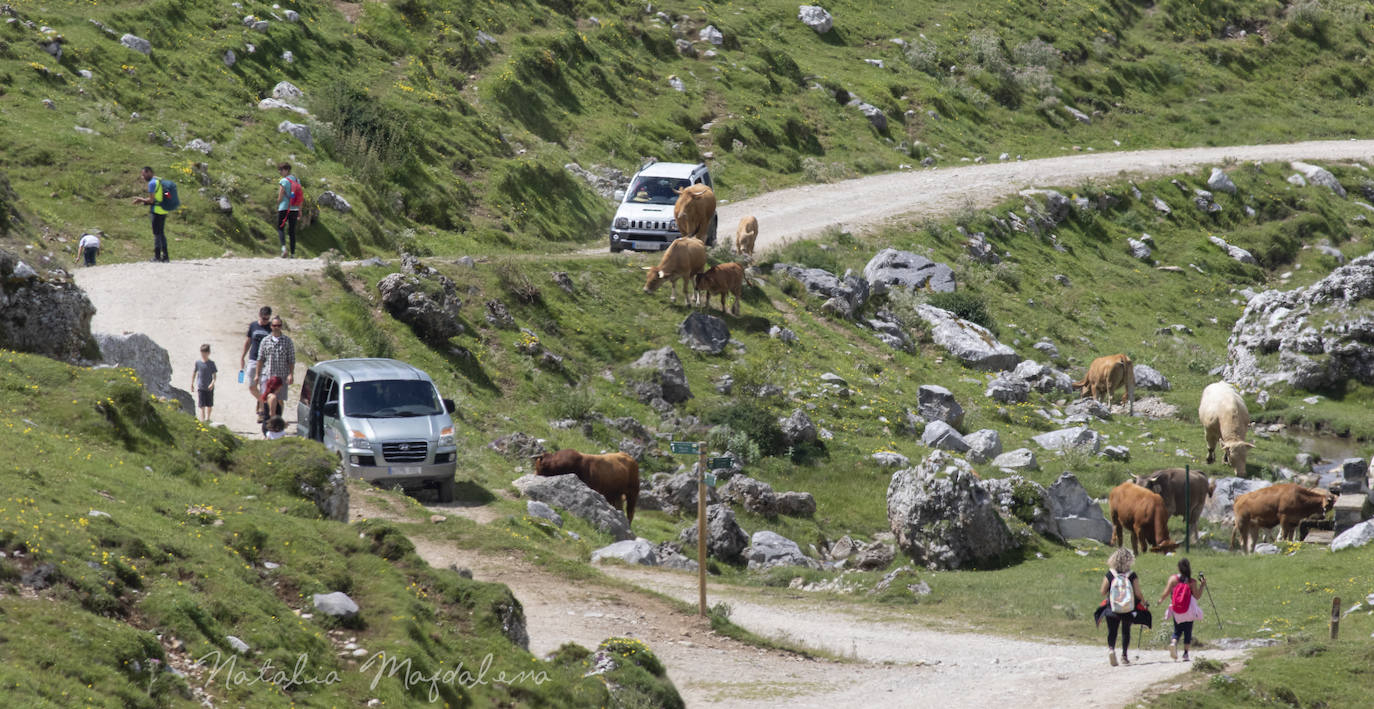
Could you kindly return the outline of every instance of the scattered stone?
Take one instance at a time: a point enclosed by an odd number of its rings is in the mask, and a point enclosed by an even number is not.
[[[1260,543],[1255,545],[1254,549],[1254,553],[1262,555],[1274,555],[1279,553],[1279,549],[1276,545],[1269,543]]]
[[[214,145],[198,138],[189,142],[184,149],[189,150],[195,150],[207,155],[211,154]]]
[[[1207,183],[1210,190],[1221,192],[1225,192],[1233,195],[1237,193],[1237,187],[1225,172],[1219,168],[1213,167]]]
[[[886,131],[887,127],[887,119],[885,113],[879,108],[865,102],[861,102],[857,104],[858,110],[865,115],[874,129],[880,132]]]
[[[698,32],[699,41],[706,42],[720,47],[724,41],[723,34],[713,25],[708,25]]]
[[[1347,193],[1345,189],[1330,171],[1315,165],[1296,161],[1290,163],[1290,167],[1302,173],[1311,184],[1323,186],[1328,188],[1341,197],[1346,197]]]
[[[1356,525],[1338,535],[1332,542],[1330,548],[1333,552],[1351,548],[1356,548],[1364,546],[1374,541],[1374,520],[1369,520]]]
[[[805,24],[819,34],[823,35],[831,30],[833,26],[833,16],[820,6],[808,5],[800,5],[798,12],[798,18]]]
[[[1060,536],[1066,540],[1084,538],[1094,539],[1104,544],[1109,544],[1112,536],[1112,526],[1104,516],[1100,506],[1093,502],[1075,476],[1071,473],[1065,472],[1047,490],[1050,511],[1056,523]]]
[[[1136,363],[1134,367],[1134,377],[1136,389],[1141,389],[1165,391],[1171,390],[1171,384],[1163,375],[1153,368],[1147,365]]]
[[[670,87],[679,92],[685,92],[685,86],[682,80],[675,75],[668,76],[668,82]]]
[[[1035,533],[1056,539],[1061,537],[1051,510],[1051,506],[1045,488],[1035,482],[1018,475],[1012,475],[1005,478],[981,480],[983,486],[994,498],[1004,520],[1012,516],[1030,526]]]
[[[527,500],[527,514],[532,517],[546,520],[561,528],[563,525],[562,517],[546,503],[534,500]]]
[[[149,41],[143,38],[127,33],[120,37],[120,41],[121,45],[148,56],[151,53],[152,47]]]
[[[1080,398],[1070,403],[1065,409],[1065,419],[1081,423],[1090,421],[1094,419],[1103,420],[1108,420],[1112,417],[1109,408],[1097,400],[1090,398]]]
[[[1287,178],[1286,181],[1291,184],[1298,187],[1307,187],[1307,180],[1300,174],[1294,173]]]
[[[958,452],[965,452],[969,450],[969,446],[964,440],[961,434],[947,423],[939,420],[928,422],[922,434],[922,443],[927,446],[933,448]]]
[[[1202,517],[1214,523],[1232,523],[1234,519],[1234,502],[1236,498],[1244,494],[1272,485],[1271,481],[1234,477],[1214,478],[1215,486],[1213,492],[1207,499],[1202,512]]]
[[[1152,257],[1152,250],[1145,242],[1132,238],[1128,238],[1128,247],[1132,257],[1141,260],[1150,260]]]
[[[233,207],[227,196],[221,195],[216,200],[216,205],[219,212],[225,214],[232,213]]]
[[[308,126],[287,121],[282,121],[278,126],[278,132],[287,133],[294,137],[306,146],[310,150],[314,151],[314,143],[312,134]]]
[[[1032,471],[1039,470],[1038,462],[1033,451],[1027,448],[1020,448],[999,455],[994,458],[991,465],[996,468],[1014,471]]]
[[[1130,461],[1130,452],[1129,447],[1117,445],[1111,445],[1103,448],[1100,454],[1109,459],[1121,461]]]
[[[922,303],[916,309],[918,315],[930,325],[931,336],[935,342],[969,367],[986,371],[1012,370],[1021,359],[1012,348],[997,341],[987,329],[979,325],[956,317],[948,311]]]
[[[629,540],[622,540],[593,551],[590,559],[591,563],[597,563],[605,559],[616,559],[632,565],[656,566],[658,562],[654,545],[641,537]]]
[[[238,637],[231,635],[225,637],[226,641],[235,652],[245,655],[250,652],[250,647]]]
[[[813,568],[819,566],[816,562],[803,554],[795,542],[772,531],[762,530],[754,533],[750,541],[750,545],[744,552],[750,570],[759,571],[778,566],[800,566]]]
[[[1002,446],[999,433],[992,429],[982,429],[964,436],[964,440],[969,448],[965,456],[973,463],[986,463],[996,458],[1002,454]]]
[[[281,81],[274,86],[271,93],[271,97],[289,102],[298,102],[304,99],[304,93],[296,86],[288,81]]]
[[[774,517],[778,514],[777,497],[769,484],[744,475],[734,475],[718,489],[720,500],[739,505],[750,512],[765,517]]]
[[[778,420],[779,425],[788,444],[793,446],[804,443],[814,443],[817,439],[817,430],[810,418],[803,409],[797,409],[789,416]]]
[[[808,518],[813,517],[817,509],[814,497],[811,493],[796,491],[788,491],[777,494],[777,509],[779,515],[801,518]]]
[[[1083,449],[1094,455],[1098,453],[1101,445],[1101,435],[1086,426],[1080,426],[1049,432],[1035,436],[1031,439],[1044,449],[1058,451],[1076,448]]]
[[[918,412],[925,421],[942,421],[956,428],[962,427],[964,416],[964,410],[955,399],[954,395],[947,388],[937,385],[921,385],[918,390]]]
[[[719,317],[694,310],[678,327],[679,341],[689,346],[692,350],[714,355],[722,353],[730,339],[730,332],[724,320]]]
[[[183,411],[190,413],[194,411],[194,402],[189,392],[174,387],[171,382],[172,368],[168,353],[148,336],[141,333],[131,333],[116,335],[97,333],[93,336],[99,348],[102,363],[111,366],[132,368],[149,394],[179,403]]]
[[[867,280],[874,295],[881,295],[892,289],[919,290],[930,292],[953,292],[956,288],[956,281],[953,270],[948,266],[910,252],[885,247],[871,258],[863,270],[863,276]]]
[[[1230,244],[1216,235],[1209,236],[1210,242],[1222,248],[1231,258],[1242,263],[1250,265],[1256,265],[1257,261],[1251,253],[1244,249]]]
[[[707,516],[707,554],[722,561],[731,562],[738,560],[749,542],[749,538],[736,522],[733,511],[724,504],[708,505]],[[685,548],[695,548],[698,540],[696,524],[692,524],[681,532],[679,540]]]
[[[635,538],[630,529],[630,524],[621,510],[611,507],[603,496],[589,488],[574,475],[563,475],[544,477],[529,474],[516,479],[512,484],[523,496],[566,511],[588,521],[594,527],[620,541]]]
[[[879,451],[872,454],[871,458],[878,463],[879,466],[885,468],[901,468],[908,467],[910,463],[909,459],[902,454],[890,451]]]
[[[454,293],[455,289],[445,288],[443,293],[431,295],[425,287],[425,279],[409,273],[391,273],[378,282],[377,287],[382,305],[392,317],[410,326],[420,338],[432,344],[441,344],[464,331],[459,321],[461,301]]]
[[[1005,372],[1001,372],[990,381],[984,395],[997,401],[1005,403],[1020,403],[1028,400],[1031,387],[1025,380],[1018,378],[1013,374]]]
[[[658,396],[670,404],[682,403],[692,396],[681,361],[671,347],[665,347],[660,349],[647,351],[631,365],[632,370],[649,370],[650,382],[658,392]]]
[[[769,329],[769,337],[772,339],[778,339],[787,344],[795,344],[799,339],[793,330],[786,328],[781,328],[775,325]]]
[[[356,615],[360,610],[357,604],[345,593],[336,591],[326,594],[313,594],[312,601],[315,608],[320,612],[333,617],[348,618]]]
[[[1172,210],[1167,203],[1157,196],[1153,197],[1153,207],[1159,212],[1167,216],[1171,214]]]

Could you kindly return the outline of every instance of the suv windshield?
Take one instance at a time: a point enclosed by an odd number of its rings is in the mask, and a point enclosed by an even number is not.
[[[389,418],[440,415],[444,410],[431,383],[423,380],[380,380],[345,384],[343,388],[343,407],[345,416],[361,418]]]
[[[675,204],[678,197],[674,190],[684,188],[690,184],[687,179],[664,177],[657,177],[639,176],[635,181],[630,190],[627,191],[625,201],[634,203],[668,205]]]

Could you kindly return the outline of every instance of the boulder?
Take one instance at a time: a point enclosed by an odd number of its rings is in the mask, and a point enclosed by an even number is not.
[[[707,516],[707,554],[724,562],[733,562],[739,560],[750,539],[736,522],[733,511],[725,504],[708,505]],[[695,522],[680,533],[679,540],[684,548],[695,549],[698,543],[697,526]]]
[[[1113,528],[1097,503],[1093,502],[1075,476],[1069,472],[1065,472],[1047,490],[1048,504],[1061,537],[1066,540],[1082,538],[1094,539],[1104,544],[1110,544]]]
[[[237,61],[237,55],[231,48],[222,55],[222,61],[226,67],[232,67]]]
[[[942,421],[932,421],[927,424],[922,435],[922,443],[929,447],[944,450],[949,450],[962,453],[969,450],[969,446],[958,431]]]
[[[351,204],[343,197],[332,191],[323,191],[316,199],[316,203],[320,206],[334,209],[342,213],[349,213],[352,209]]]
[[[307,149],[314,150],[314,143],[312,134],[309,126],[288,121],[283,121],[278,124],[278,132],[287,133],[299,140]]]
[[[866,102],[859,102],[855,107],[867,118],[874,129],[880,132],[886,131],[888,123],[885,113],[881,109]]]
[[[777,510],[779,515],[802,518],[808,518],[813,517],[816,511],[816,503],[813,495],[807,492],[793,491],[786,491],[777,495]]]
[[[908,467],[910,463],[909,459],[905,456],[899,453],[888,451],[879,451],[872,454],[871,457],[881,468],[891,468],[898,469]]]
[[[653,549],[657,559],[659,567],[696,573],[698,569],[696,559],[685,556],[681,544],[676,541],[669,540],[660,543]],[[690,553],[695,554],[697,550],[693,548]]]
[[[982,429],[962,437],[969,448],[966,454],[967,459],[975,463],[986,463],[996,458],[1002,454],[1002,447],[999,433],[991,429]]]
[[[933,340],[968,367],[985,371],[1001,371],[1013,369],[1021,359],[1011,348],[997,341],[987,329],[974,323],[956,317],[948,311],[925,304],[917,306],[917,314],[928,323]]]
[[[1305,176],[1309,183],[1327,187],[1341,197],[1347,197],[1347,192],[1331,172],[1319,166],[1296,161],[1289,164],[1291,168],[1297,170]]]
[[[312,602],[317,611],[333,617],[348,618],[356,615],[360,610],[358,605],[345,593],[337,591],[325,594],[313,594]]]
[[[1012,372],[1012,377],[1022,380],[1032,389],[1041,393],[1059,392],[1068,393],[1072,391],[1072,378],[1067,374],[1051,366],[1042,364],[1032,360],[1022,360]],[[1036,343],[1036,349],[1046,353],[1050,357],[1058,357],[1059,353],[1050,342]],[[1042,349],[1041,344],[1049,345],[1049,351]],[[989,395],[996,399],[997,395]]]
[[[793,411],[790,416],[778,419],[778,423],[789,445],[797,445],[803,443],[814,443],[817,439],[817,429],[805,411],[799,408]]]
[[[918,389],[918,412],[926,422],[941,421],[957,428],[963,425],[964,411],[951,392],[945,387],[938,385],[921,385]]]
[[[603,496],[589,488],[574,475],[561,475],[549,477],[541,477],[530,474],[516,479],[512,484],[524,497],[541,502],[587,520],[595,528],[610,535],[618,541],[634,538],[624,513],[610,505]]]
[[[536,500],[527,500],[527,513],[530,517],[547,520],[558,527],[563,527],[563,522],[562,517],[547,504]]]
[[[833,26],[833,16],[820,6],[808,5],[800,5],[798,11],[798,18],[807,26],[822,35],[830,31]]]
[[[800,265],[780,263],[773,266],[773,272],[787,275],[797,280],[811,295],[827,299],[824,306],[845,318],[850,318],[865,305],[871,292],[867,280],[851,276],[841,277],[819,268],[808,268]]]
[[[1220,377],[1246,388],[1268,388],[1281,382],[1306,390],[1328,390],[1344,385],[1351,379],[1366,385],[1374,384],[1374,349],[1368,346],[1374,339],[1374,315],[1370,315],[1374,299],[1374,254],[1365,254],[1339,267],[1313,285],[1286,291],[1269,290],[1250,298],[1228,341],[1228,361]]]
[[[1237,187],[1225,172],[1219,168],[1213,167],[1211,171],[1207,184],[1210,190],[1217,192],[1225,192],[1233,195],[1237,193]]]
[[[1148,260],[1152,258],[1152,251],[1149,245],[1142,241],[1132,238],[1128,238],[1127,242],[1129,251],[1132,257],[1141,260]]]
[[[722,45],[724,41],[723,34],[713,25],[708,25],[699,31],[698,36],[700,41],[709,43],[718,46]]]
[[[1108,406],[1092,398],[1081,398],[1073,401],[1065,407],[1065,416],[1068,421],[1079,423],[1084,423],[1095,419],[1100,420],[1110,420],[1111,412]]]
[[[1021,190],[1018,194],[1027,198],[1028,211],[1033,217],[1038,209],[1038,201],[1030,199],[1041,195],[1045,198],[1043,218],[1041,222],[1044,226],[1052,227],[1062,222],[1072,213],[1073,203],[1059,191],[1042,189]]]
[[[216,207],[220,213],[227,214],[232,213],[233,209],[232,203],[230,201],[227,196],[221,195],[216,200]]]
[[[1111,460],[1116,460],[1126,462],[1130,461],[1130,450],[1128,447],[1119,445],[1104,446],[1101,451],[1101,455]]]
[[[661,391],[660,398],[671,404],[681,403],[692,397],[683,366],[675,352],[670,346],[659,349],[646,351],[635,362],[630,365],[632,369],[647,371],[649,378],[649,382],[657,389]]]
[[[286,109],[302,115],[309,116],[308,110],[304,108],[276,98],[264,98],[257,104],[258,110]]]
[[[880,313],[878,317],[866,320],[867,326],[872,329],[879,340],[896,350],[912,353],[915,351],[915,346],[910,337],[895,317],[888,313]]]
[[[1167,203],[1157,196],[1153,197],[1153,205],[1155,209],[1166,216],[1170,215],[1172,210]]]
[[[1044,449],[1057,451],[1072,449],[1080,449],[1091,454],[1095,454],[1099,451],[1101,444],[1101,435],[1086,426],[1080,426],[1057,430],[1035,436],[1031,439]]]
[[[1038,462],[1033,451],[1027,448],[1022,448],[1000,454],[993,459],[991,465],[996,468],[1017,471],[1033,471],[1039,469]]]
[[[1220,237],[1214,235],[1209,237],[1209,241],[1223,249],[1233,259],[1241,263],[1252,265],[1257,265],[1257,261],[1251,253],[1244,249],[1230,244]]]
[[[923,256],[890,248],[884,248],[871,258],[863,270],[863,275],[870,285],[873,295],[881,295],[892,289],[919,290],[934,292],[953,292],[956,287],[954,272],[949,266],[935,262]]]
[[[654,545],[642,538],[623,540],[595,550],[591,554],[590,563],[597,563],[605,559],[616,559],[632,565],[656,566],[658,562]]]
[[[1153,368],[1147,365],[1137,363],[1133,365],[1136,389],[1167,391],[1171,390],[1171,384],[1163,375]]]
[[[741,506],[752,513],[767,517],[777,516],[777,498],[771,486],[766,483],[744,475],[735,475],[717,489],[721,500]]]
[[[486,311],[485,318],[488,323],[498,328],[505,329],[514,329],[516,324],[508,309],[503,303],[495,299],[486,301],[485,306]]]
[[[698,480],[690,471],[674,475],[658,474],[652,488],[653,495],[659,499],[664,511],[672,513],[695,513],[698,503]],[[720,501],[716,488],[706,487],[708,504],[714,504]]]
[[[104,364],[120,367],[132,368],[148,393],[169,400],[178,402],[182,410],[188,413],[194,413],[194,401],[190,393],[175,387],[171,384],[172,367],[168,353],[148,336],[141,333],[132,333],[117,335],[98,333],[95,337]]]
[[[678,332],[681,343],[689,346],[692,350],[714,355],[722,352],[730,339],[730,333],[724,320],[719,317],[699,311],[694,311],[679,325]]]
[[[987,397],[1003,403],[1020,403],[1028,400],[1031,387],[1027,381],[1017,378],[1013,373],[1001,372],[990,381],[984,393]]]
[[[1334,538],[1330,546],[1331,551],[1335,552],[1350,548],[1362,547],[1374,541],[1374,520],[1369,520],[1360,523],[1343,532]]]
[[[1009,517],[1015,517],[1028,525],[1038,534],[1058,539],[1060,535],[1045,488],[1035,482],[1018,475],[1013,475],[1008,477],[995,479],[983,479],[982,484],[994,497],[1004,520]]]
[[[302,91],[289,81],[281,81],[275,85],[271,93],[271,97],[293,103],[298,103],[304,99],[304,95]]]
[[[802,553],[797,543],[774,532],[762,529],[752,535],[749,546],[744,553],[749,569],[757,571],[779,566],[799,566],[815,568],[819,564]]]
[[[198,138],[192,140],[184,146],[184,149],[189,150],[195,150],[201,152],[206,155],[210,155],[213,150],[213,144]]]
[[[1203,507],[1202,517],[1211,522],[1234,524],[1234,500],[1241,495],[1272,485],[1271,481],[1234,477],[1214,478],[1215,488]]]
[[[120,37],[120,44],[132,50],[136,51],[145,55],[149,55],[152,49],[150,42],[143,38],[127,33]]]
[[[238,637],[231,635],[225,636],[225,640],[233,650],[239,654],[248,654],[250,651],[250,646]]]
[[[900,549],[915,561],[932,569],[957,569],[976,562],[992,560],[1015,548],[1018,544],[999,514],[994,496],[982,485],[968,464],[943,451],[935,451],[915,467],[893,473],[887,492],[888,521]]]
[[[407,273],[392,273],[383,278],[377,285],[383,307],[393,317],[411,327],[419,338],[431,344],[441,344],[464,331],[460,319],[461,300],[446,288],[440,289],[426,288],[426,279]]]
[[[82,364],[99,357],[99,348],[90,331],[90,323],[96,309],[82,290],[66,276],[40,277],[36,271],[8,251],[0,249],[0,347],[41,355],[75,364]],[[0,219],[13,219],[0,202]],[[0,176],[0,190],[8,189],[8,184]],[[0,192],[0,200],[5,200],[4,192]]]
[[[880,541],[873,541],[859,548],[851,558],[850,567],[863,571],[879,570],[890,565],[895,557],[895,551],[893,547]]]

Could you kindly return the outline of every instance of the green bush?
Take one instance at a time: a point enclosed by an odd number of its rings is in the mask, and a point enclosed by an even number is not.
[[[982,296],[968,291],[955,291],[946,293],[933,293],[926,297],[926,304],[949,311],[958,317],[982,326],[996,334],[997,328]]]
[[[772,456],[784,454],[788,449],[787,443],[774,412],[752,401],[744,401],[733,406],[722,408],[712,413],[713,423],[727,425],[733,432],[746,436],[750,446],[756,448],[761,456]]]

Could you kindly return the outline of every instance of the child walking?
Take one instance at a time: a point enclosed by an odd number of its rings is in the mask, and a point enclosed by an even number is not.
[[[1173,619],[1173,633],[1169,651],[1172,659],[1178,660],[1178,643],[1181,635],[1183,639],[1183,661],[1189,661],[1189,649],[1192,642],[1192,631],[1194,622],[1203,618],[1203,612],[1197,601],[1206,585],[1205,576],[1200,575],[1198,579],[1192,579],[1190,563],[1187,558],[1181,558],[1177,565],[1178,573],[1171,576],[1159,602],[1170,601],[1170,605],[1166,614]]]
[[[202,344],[200,348],[201,359],[195,362],[193,373],[193,390],[197,392],[200,420],[209,422],[214,404],[214,389],[217,378],[217,367],[214,361],[210,359],[211,348],[209,344]]]

